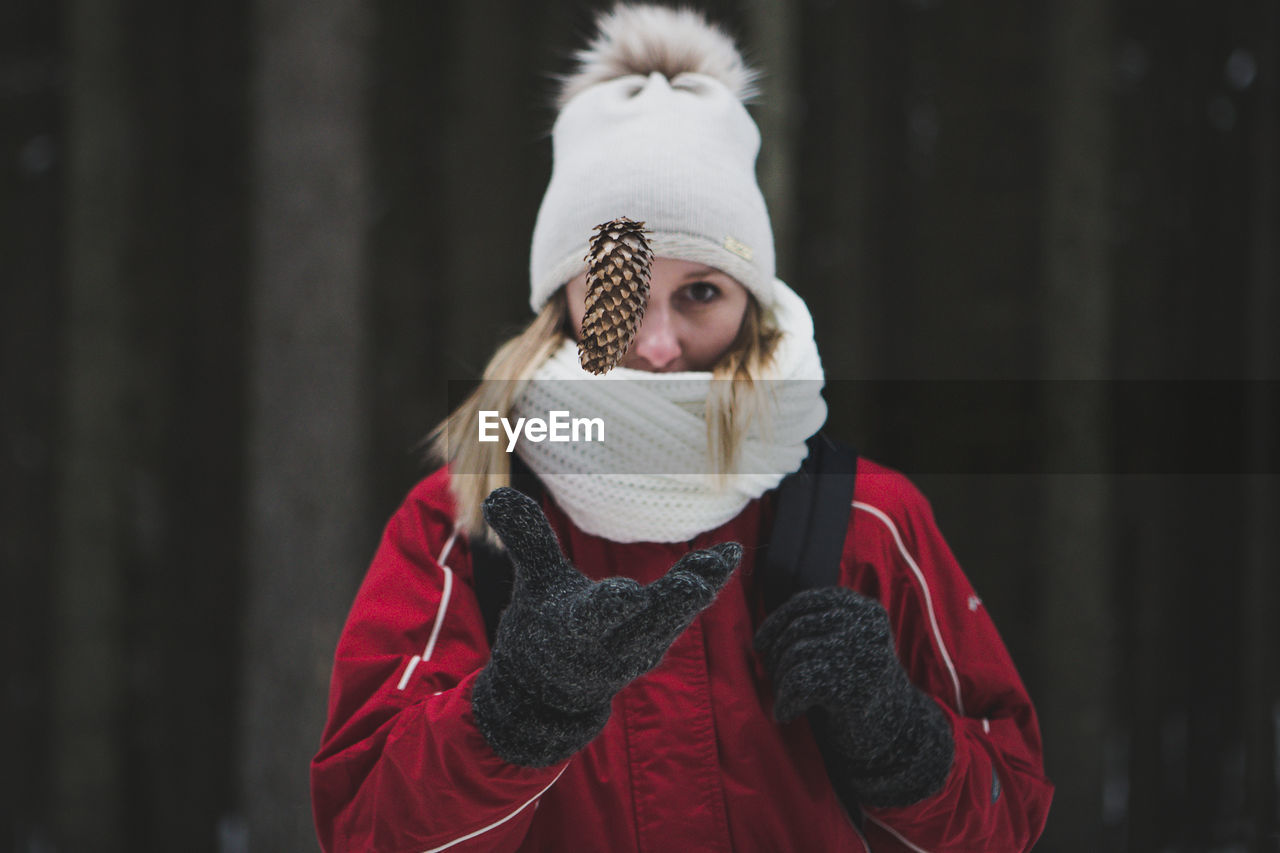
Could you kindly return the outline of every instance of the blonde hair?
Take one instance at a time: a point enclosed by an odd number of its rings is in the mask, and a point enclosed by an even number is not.
[[[486,366],[480,385],[427,436],[428,457],[450,467],[450,488],[457,506],[457,527],[467,536],[483,530],[489,540],[497,543],[482,519],[481,504],[490,492],[511,482],[510,457],[500,443],[455,440],[460,436],[477,435],[480,411],[498,411],[501,417],[509,416],[523,388],[547,358],[572,336],[567,328],[565,288],[561,288],[549,299],[535,318],[518,334],[500,346]],[[754,297],[750,298],[736,338],[711,371],[714,379],[733,381],[712,382],[705,409],[711,468],[719,480],[734,468],[742,442],[763,404],[755,382],[771,362],[781,334]]]

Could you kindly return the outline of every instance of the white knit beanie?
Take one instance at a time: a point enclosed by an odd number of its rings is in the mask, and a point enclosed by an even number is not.
[[[565,79],[560,111],[552,131],[553,169],[532,236],[530,305],[536,313],[557,289],[585,270],[589,240],[596,225],[623,216],[646,223],[655,256],[695,261],[717,268],[741,282],[768,309],[774,305],[775,254],[769,215],[754,173],[761,135],[742,102],[751,95],[754,73],[746,67],[732,40],[695,12],[662,7],[620,5],[597,21],[598,35],[578,56],[579,70]]]

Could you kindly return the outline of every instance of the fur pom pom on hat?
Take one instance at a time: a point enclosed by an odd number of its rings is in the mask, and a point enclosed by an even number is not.
[[[648,5],[640,6],[621,5],[597,19],[597,33],[588,46],[574,54],[579,66],[577,71],[561,78],[561,87],[556,106],[561,109],[576,95],[593,85],[631,74],[647,75],[656,71],[670,80],[684,72],[700,73],[720,80],[738,100],[748,102],[757,94],[755,83],[759,73],[746,65],[732,38],[692,10]]]
[[[655,256],[702,262],[735,277],[767,308],[774,306],[774,244],[768,212],[754,173],[761,135],[742,102],[753,95],[756,73],[746,65],[732,39],[693,10],[623,4],[597,18],[597,35],[577,54],[578,68],[561,80],[558,117],[552,130],[553,170],[534,228],[530,265],[531,285],[530,305],[536,312],[561,285],[583,272],[593,227],[621,216],[645,222]]]

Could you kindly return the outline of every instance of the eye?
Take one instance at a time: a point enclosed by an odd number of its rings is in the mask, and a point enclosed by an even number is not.
[[[707,281],[695,281],[685,286],[683,290],[688,299],[698,304],[707,304],[718,298],[721,294],[721,289],[716,285]]]

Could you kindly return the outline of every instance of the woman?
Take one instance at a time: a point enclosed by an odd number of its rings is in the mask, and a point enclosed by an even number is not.
[[[435,452],[447,464],[417,486],[391,521],[354,606],[337,650],[326,733],[312,767],[313,805],[325,850],[1025,850],[1039,837],[1050,800],[1034,709],[993,626],[933,523],[926,500],[900,475],[861,459],[837,586],[801,591],[768,615],[761,606],[756,555],[769,541],[777,484],[806,457],[805,441],[823,424],[822,370],[805,304],[774,275],[771,228],[753,170],[760,137],[742,103],[753,79],[731,40],[692,12],[621,6],[599,20],[599,33],[564,86],[553,137],[554,168],[531,241],[531,326],[495,353],[480,387],[435,433]],[[646,222],[655,255],[647,311],[621,366],[599,378],[582,372],[576,352],[586,298],[584,258],[592,226],[622,215]],[[607,441],[516,441],[516,451],[547,492],[539,503],[511,489],[507,441],[479,441],[479,412],[519,418],[592,408],[602,414]],[[482,539],[501,540],[515,568],[515,586],[491,648],[472,584],[473,556]]]

